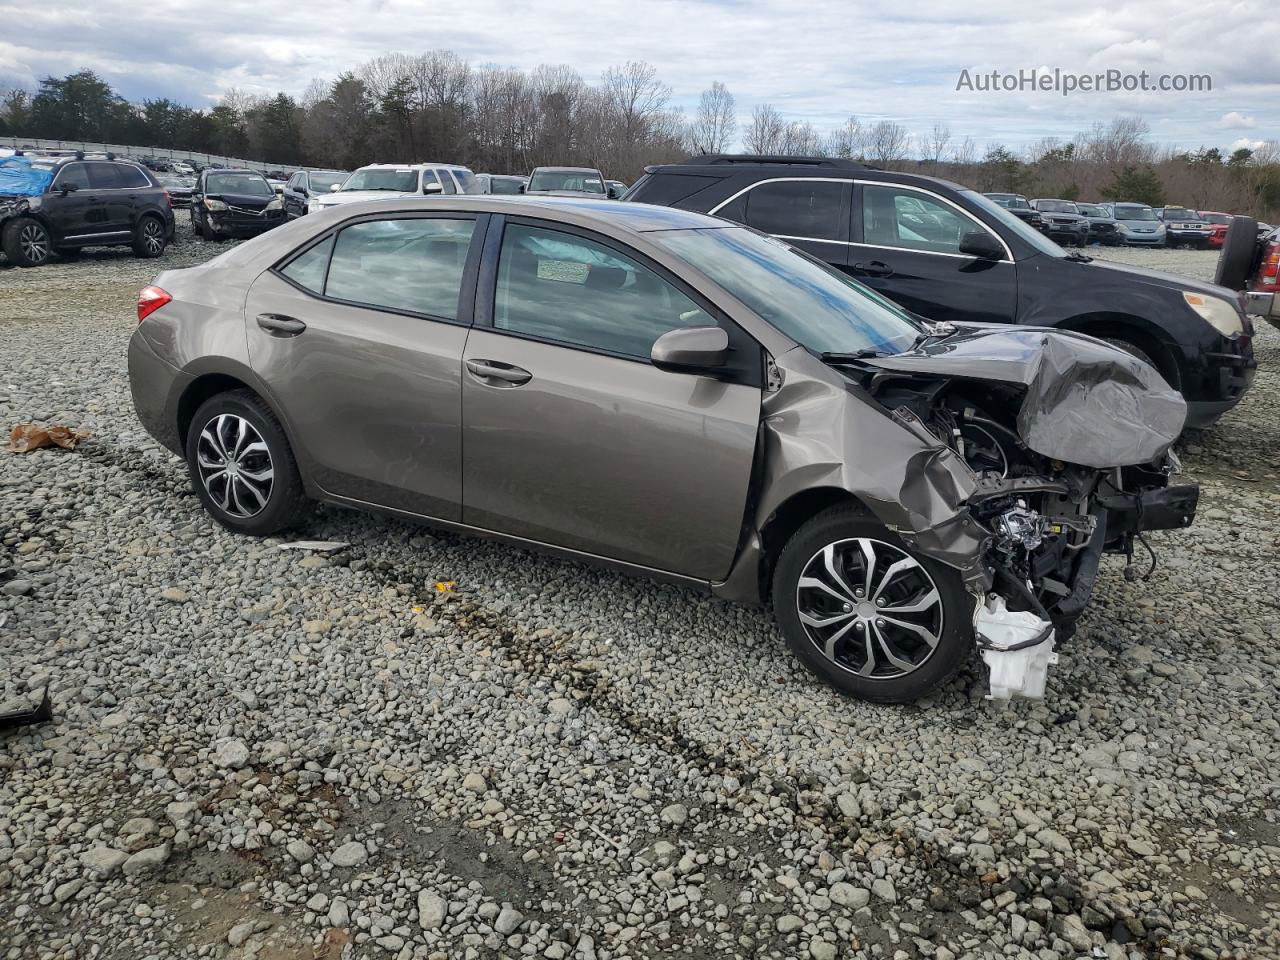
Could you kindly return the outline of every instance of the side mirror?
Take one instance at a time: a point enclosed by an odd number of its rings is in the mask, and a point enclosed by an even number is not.
[[[983,259],[998,260],[1003,257],[1003,249],[996,239],[984,231],[973,231],[963,234],[958,248],[959,253]]]
[[[60,184],[59,188],[62,195],[65,196],[70,193],[74,192],[78,190],[78,185],[71,182]]]
[[[330,185],[329,192],[338,192],[341,185],[336,183]]]
[[[522,183],[518,187],[518,194],[522,194],[526,193],[527,189],[527,185]]]
[[[728,333],[722,328],[715,325],[674,329],[664,334],[655,341],[651,349],[651,361],[655,367],[669,372],[686,373],[712,372],[724,366],[727,361],[729,349]]]
[[[439,194],[443,192],[443,186],[437,182],[424,184],[423,193],[425,195]]]

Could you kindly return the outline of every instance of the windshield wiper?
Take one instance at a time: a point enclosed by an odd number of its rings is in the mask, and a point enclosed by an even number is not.
[[[880,351],[868,348],[850,352],[824,352],[819,355],[822,361],[836,364],[854,362],[867,359],[875,358],[888,355]]]
[[[1066,255],[1065,259],[1072,260],[1070,261],[1085,263],[1092,262],[1093,258],[1079,253],[1080,252],[1072,251]]]

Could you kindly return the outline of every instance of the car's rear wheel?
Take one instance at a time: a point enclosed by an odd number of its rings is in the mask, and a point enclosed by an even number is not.
[[[814,673],[844,693],[876,702],[909,702],[926,694],[951,678],[970,649],[972,603],[957,572],[913,550],[880,523],[851,507],[839,506],[824,511],[800,527],[783,550],[774,573],[772,600],[779,627],[797,657]]]
[[[280,423],[263,401],[249,390],[237,390],[214,396],[199,406],[186,436],[186,456],[194,488],[207,510],[224,526],[236,532],[263,537],[296,526],[305,516],[309,508],[293,453]]]
[[[48,262],[53,252],[52,240],[46,227],[37,220],[30,217],[18,217],[6,224],[0,236],[0,246],[11,261],[21,267],[33,267],[40,266]]]
[[[155,258],[162,255],[167,245],[167,241],[163,224],[157,216],[144,216],[136,226],[132,247],[135,255],[144,258]]]

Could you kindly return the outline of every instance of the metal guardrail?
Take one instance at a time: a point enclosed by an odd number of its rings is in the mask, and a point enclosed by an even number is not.
[[[0,136],[0,149],[43,151],[53,150],[66,151],[80,150],[86,153],[100,153],[111,152],[118,156],[143,157],[169,161],[194,161],[203,165],[214,164],[252,169],[262,172],[273,169],[293,171],[298,170],[312,170],[321,168],[262,162],[241,158],[213,155],[206,153],[165,148],[83,141],[46,139],[17,136]]]

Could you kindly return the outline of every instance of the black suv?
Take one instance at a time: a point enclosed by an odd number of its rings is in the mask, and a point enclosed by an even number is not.
[[[255,236],[286,222],[282,199],[264,176],[252,169],[204,169],[197,177],[191,200],[191,215],[194,232],[203,239],[240,238]]]
[[[31,192],[7,193],[0,187],[0,246],[10,261],[23,268],[46,264],[54,253],[70,255],[87,246],[130,245],[137,257],[160,257],[174,234],[174,218],[168,196],[153,174],[137,163],[116,159],[109,154],[100,159],[78,155],[53,157],[21,157],[27,183],[34,185]]]
[[[282,195],[283,204],[287,217],[291,219],[305,215],[308,211],[309,202],[314,197],[328,194],[333,186],[342,184],[350,174],[346,172],[326,170],[309,170],[295,172],[285,185]]]
[[[1208,426],[1237,404],[1254,378],[1253,328],[1235,293],[1217,285],[1069,253],[999,204],[961,185],[930,177],[879,170],[851,161],[815,158],[717,155],[649,167],[625,199],[715,214],[771,234],[820,259],[929,320],[962,323],[1013,323],[1074,330],[1100,337],[1151,363],[1188,401],[1187,427]]]

